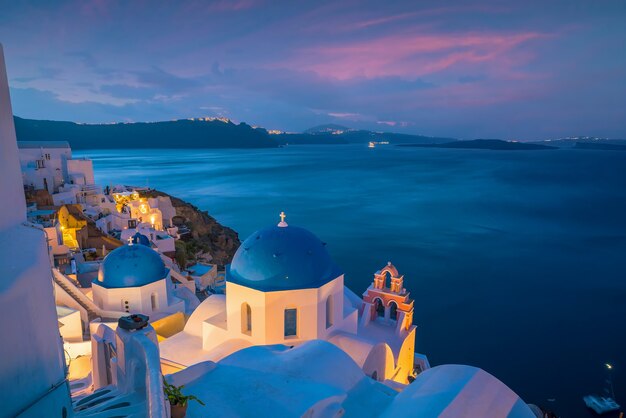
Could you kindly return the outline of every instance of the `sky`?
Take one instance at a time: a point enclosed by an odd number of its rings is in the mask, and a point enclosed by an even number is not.
[[[355,1],[351,0],[285,1],[272,0],[162,1],[0,1],[0,41],[4,46],[15,115],[27,118],[86,122],[155,121],[195,117],[220,116],[270,129],[298,132],[319,124],[334,123],[353,128],[465,138],[544,139],[575,135],[626,138],[626,0],[426,1]]]

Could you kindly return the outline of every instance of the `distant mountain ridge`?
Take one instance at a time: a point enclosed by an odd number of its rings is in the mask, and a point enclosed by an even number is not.
[[[14,116],[17,137],[19,141],[68,141],[73,149],[153,148],[263,148],[278,147],[279,143],[263,129],[256,129],[244,123],[235,124],[228,120],[218,119],[193,119],[149,123],[79,124],[72,122],[37,120],[24,119]]]
[[[433,137],[420,135],[370,131],[355,129],[336,124],[326,124],[313,127],[301,133],[290,133],[251,126],[245,123],[236,124],[226,118],[208,118],[186,119],[171,121],[98,124],[82,124],[73,122],[26,119],[14,116],[17,137],[19,141],[68,141],[73,149],[161,148],[274,148],[278,146],[308,144],[332,145],[343,144],[366,144],[370,142],[388,142],[392,144],[440,144],[453,143],[444,147],[459,148],[475,148],[492,146],[498,148],[525,148],[508,145],[515,142],[505,141],[504,145],[500,143],[475,143],[450,137]],[[626,144],[626,140],[613,140],[581,137],[552,140],[523,142],[525,144],[531,144],[562,148],[576,147],[582,148],[575,143],[587,143]]]

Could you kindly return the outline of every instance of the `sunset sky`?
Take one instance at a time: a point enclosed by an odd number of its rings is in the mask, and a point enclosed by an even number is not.
[[[590,135],[626,139],[626,2],[622,0],[512,1],[286,1],[243,0],[207,2],[101,1],[65,2],[0,1],[0,42],[4,45],[15,115],[23,117],[84,122],[149,121],[206,116],[223,116],[272,129],[300,131],[321,123],[336,123],[356,128],[466,138],[542,139],[570,135]]]

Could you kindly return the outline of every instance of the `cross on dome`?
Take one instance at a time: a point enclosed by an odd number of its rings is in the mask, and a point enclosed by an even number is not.
[[[133,236],[130,236],[127,241],[128,241],[128,245],[131,246],[133,245]]]
[[[288,225],[285,221],[286,215],[282,210],[281,213],[279,215],[281,219],[281,220],[278,225],[278,227],[287,227]]]

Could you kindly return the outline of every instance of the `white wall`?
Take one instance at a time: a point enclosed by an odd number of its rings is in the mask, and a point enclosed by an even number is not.
[[[62,325],[59,329],[61,335],[65,341],[74,342],[82,341],[83,334],[82,329],[81,316],[79,310],[73,310],[73,312],[67,315],[58,318],[58,320]]]
[[[166,282],[167,278],[140,287],[118,288],[106,288],[101,286],[96,283],[92,284],[94,303],[103,310],[124,312],[125,301],[129,301],[129,313],[140,313],[148,315],[154,312],[164,311],[168,311],[168,306]],[[156,295],[157,306],[154,311],[152,307],[152,294]]]
[[[91,185],[95,184],[94,176],[93,165],[92,161],[88,159],[67,159],[67,170],[70,177],[74,176],[82,179],[82,184]]]
[[[306,340],[326,338],[329,333],[343,327],[343,275],[319,288],[282,291],[263,292],[230,282],[226,282],[226,312],[228,328],[226,334],[230,338],[241,338],[256,345],[275,344],[285,344],[289,345]],[[284,332],[284,321],[285,309],[297,308],[297,335],[285,337]],[[251,306],[252,329],[250,335],[242,332],[242,306],[245,302]],[[333,326],[326,328],[326,303],[327,297],[333,294]],[[211,337],[204,335],[204,349],[207,350],[223,341],[216,341],[217,334]],[[204,328],[209,334],[217,333],[221,336],[224,332],[217,330],[212,330],[210,323]]]

